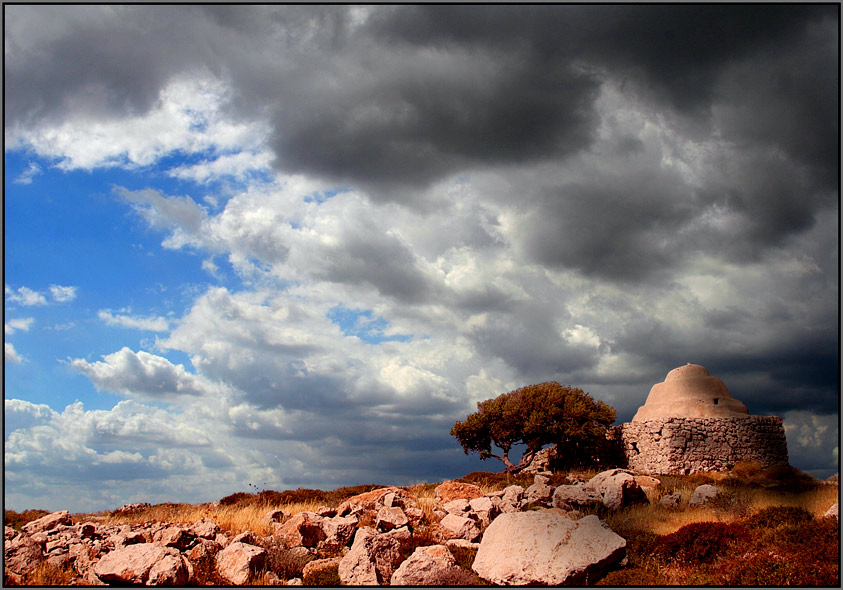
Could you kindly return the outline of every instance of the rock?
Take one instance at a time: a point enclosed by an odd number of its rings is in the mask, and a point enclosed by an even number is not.
[[[289,580],[288,580],[285,585],[292,586],[299,586],[303,585],[302,580],[299,578],[293,578]]]
[[[481,489],[477,485],[454,481],[445,481],[434,489],[435,498],[438,503],[443,504],[458,499],[462,499],[469,500],[473,498],[481,497],[484,495]]]
[[[246,584],[250,577],[265,566],[266,550],[260,547],[240,542],[233,542],[216,555],[216,569],[221,576],[233,584],[238,585]]]
[[[661,485],[661,481],[658,479],[650,476],[642,475],[634,475],[635,480],[641,488],[656,488]]]
[[[328,506],[320,506],[315,512],[320,516],[326,518],[331,518],[337,516],[337,510]]]
[[[450,550],[445,545],[433,545],[416,548],[409,558],[404,561],[393,574],[390,583],[391,585],[416,586],[441,585],[442,580],[454,570],[459,569]]]
[[[379,534],[373,529],[366,527],[357,529],[351,549],[341,560],[339,564],[338,573],[341,583],[345,585],[381,585],[388,584],[402,557],[399,549],[400,541],[389,533]]]
[[[598,491],[591,488],[587,488],[584,484],[563,485],[557,486],[553,493],[552,502],[552,506],[566,511],[577,510],[593,502],[602,502],[602,497]]]
[[[263,516],[262,521],[266,526],[271,527],[272,523],[281,523],[290,516],[281,509],[272,509]]]
[[[196,537],[204,539],[213,540],[220,531],[218,524],[212,520],[205,518],[196,521],[192,527],[192,531]]]
[[[681,492],[675,492],[661,498],[659,501],[659,505],[665,508],[674,509],[679,507],[681,499]]]
[[[472,511],[477,512],[490,512],[495,510],[495,506],[490,498],[485,496],[483,497],[474,498],[469,501],[469,506]]]
[[[180,527],[169,527],[157,535],[156,541],[166,547],[172,547],[184,551],[192,547],[196,541],[196,537],[193,532]]]
[[[317,547],[330,547],[339,548],[348,544],[353,538],[358,520],[357,516],[349,516],[345,517],[324,518],[322,521],[322,528],[326,538]]]
[[[179,585],[185,585],[189,579],[189,570],[185,559],[176,549],[163,547],[157,544],[147,543],[142,543],[128,546],[108,553],[97,562],[93,569],[97,577],[104,582],[114,584]]]
[[[302,546],[305,547],[316,547],[320,541],[322,541],[327,537],[323,528],[323,518],[319,516],[314,512],[305,511],[294,515],[281,525],[275,528],[273,535],[279,539],[285,547],[290,548]]]
[[[376,519],[376,528],[384,532],[397,528],[405,526],[409,523],[409,520],[402,510],[397,507],[383,507],[378,511]]]
[[[248,530],[237,535],[232,539],[231,539],[230,543],[243,543],[251,545],[258,545],[260,542],[260,538],[254,531]],[[229,543],[224,544],[219,543],[223,545],[228,545]]]
[[[200,538],[199,542],[187,553],[187,557],[192,563],[196,563],[209,556],[214,556],[222,550],[222,546],[215,541],[202,538]]]
[[[524,508],[538,506],[548,506],[552,501],[554,490],[554,488],[545,484],[538,484],[534,483],[525,490],[522,498],[521,505]]]
[[[832,518],[839,519],[838,510],[838,503],[834,503],[828,510],[824,515],[824,518]]]
[[[68,511],[65,510],[52,513],[30,522],[26,524],[22,527],[22,531],[30,535],[40,532],[46,532],[54,529],[60,525],[71,525],[72,521]]]
[[[704,506],[719,495],[719,489],[714,486],[708,484],[704,484],[697,487],[694,491],[688,505],[691,508],[695,508]]]
[[[41,544],[33,540],[31,536],[24,534],[19,534],[11,540],[5,541],[4,548],[4,567],[18,574],[23,574],[31,570],[40,562],[44,559]]]
[[[472,568],[479,575],[496,585],[585,585],[594,583],[608,568],[625,558],[626,541],[610,530],[594,515],[587,516],[578,521],[573,521],[558,513],[541,511],[502,514],[486,530]]]
[[[584,487],[595,490],[600,494],[603,504],[611,510],[617,510],[638,503],[648,503],[647,497],[630,472],[622,469],[613,469],[598,473]]]
[[[450,501],[449,501],[442,504],[442,508],[446,513],[453,514],[460,516],[463,516],[470,511],[470,503],[465,499],[455,499]]]
[[[501,512],[512,512],[520,510],[521,502],[524,492],[523,486],[513,485],[504,489],[504,493],[501,499],[502,503],[501,508]]]
[[[481,532],[474,520],[464,517],[451,514],[447,514],[439,523],[441,535],[446,539],[462,538],[472,542],[479,536]]]
[[[8,525],[4,525],[4,540],[11,540],[21,533]]]
[[[534,475],[534,485],[549,485],[550,477],[546,475],[538,473]]]
[[[374,490],[349,498],[337,508],[337,515],[342,517],[352,515],[375,522],[380,509],[384,507],[396,507],[401,508],[410,520],[411,525],[415,527],[422,522],[424,515],[416,498],[399,488],[393,487],[387,487]]]

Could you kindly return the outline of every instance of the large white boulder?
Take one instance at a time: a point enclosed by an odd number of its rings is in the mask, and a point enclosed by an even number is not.
[[[609,529],[593,514],[575,522],[555,512],[541,510],[518,513],[506,513],[496,518],[486,530],[472,567],[479,576],[497,585],[584,585],[594,583],[614,564],[620,562],[625,556],[626,541]]]

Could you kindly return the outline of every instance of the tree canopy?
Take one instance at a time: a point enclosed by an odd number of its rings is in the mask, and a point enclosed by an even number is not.
[[[578,456],[593,452],[605,438],[606,431],[615,422],[616,410],[602,401],[595,400],[581,389],[563,386],[556,382],[547,382],[520,388],[477,404],[478,411],[467,416],[464,421],[457,421],[450,432],[459,441],[465,453],[478,452],[483,460],[492,457],[503,461],[506,472],[517,472],[529,465],[536,453],[548,444],[557,444],[560,454],[568,453]],[[527,447],[519,463],[514,465],[509,457],[512,446],[523,443]],[[500,449],[500,454],[494,454],[492,444]]]

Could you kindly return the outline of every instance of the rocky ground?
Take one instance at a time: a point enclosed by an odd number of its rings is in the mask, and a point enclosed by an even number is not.
[[[151,521],[132,524],[111,524],[95,521],[75,522],[67,511],[52,513],[24,525],[21,531],[5,526],[4,577],[6,584],[31,583],[33,569],[45,565],[69,573],[66,583],[84,585],[185,585],[189,584],[358,585],[583,585],[596,583],[609,572],[627,566],[627,541],[590,510],[599,505],[603,514],[649,503],[647,490],[659,485],[659,480],[619,469],[601,472],[586,481],[571,480],[561,485],[550,485],[550,474],[538,474],[528,487],[516,485],[485,493],[479,486],[452,480],[436,487],[432,510],[423,508],[418,498],[398,487],[384,487],[351,497],[334,508],[327,506],[290,515],[279,509],[269,510],[264,517],[268,536],[246,531],[231,538],[212,520],[204,518],[190,525]],[[721,490],[706,483],[697,487],[686,504],[692,508],[715,502]],[[680,494],[661,494],[657,505],[664,510],[679,509]],[[133,505],[114,512],[141,512],[149,505]],[[836,503],[826,516],[837,519]],[[292,571],[292,577],[280,577],[277,572]]]

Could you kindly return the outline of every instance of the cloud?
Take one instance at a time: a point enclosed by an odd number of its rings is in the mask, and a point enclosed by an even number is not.
[[[446,432],[479,401],[533,382],[554,380],[579,387],[618,408],[619,421],[628,420],[671,367],[701,363],[755,413],[784,415],[794,464],[830,470],[831,419],[839,410],[839,269],[837,13],[826,6],[722,6],[515,6],[237,7],[227,6],[7,7],[6,83],[21,89],[6,105],[7,146],[54,159],[63,169],[163,165],[160,177],[199,182],[187,195],[153,184],[114,188],[114,194],[162,237],[163,247],[194,252],[219,283],[195,292],[186,309],[148,318],[102,308],[98,316],[111,325],[161,331],[156,349],[189,355],[193,369],[127,346],[94,363],[77,357],[70,363],[100,389],[131,398],[106,414],[64,409],[94,425],[71,456],[106,472],[121,465],[155,477],[162,495],[183,477],[197,498],[204,479],[241,492],[243,480],[289,486],[457,476],[476,467]],[[57,449],[65,431],[38,416],[13,439],[15,452]],[[190,424],[219,435],[211,443],[182,448],[162,435],[162,423],[182,432]],[[6,286],[8,304],[46,304],[45,293]],[[163,438],[156,449],[129,444],[145,428]],[[163,407],[155,417],[135,400],[150,400]],[[30,476],[25,490],[43,495]],[[226,182],[224,197],[213,183]]]
[[[98,310],[98,317],[108,325],[148,331],[163,332],[169,329],[168,321],[163,317],[138,317],[125,314],[114,314],[109,310]]]
[[[34,318],[20,318],[16,319],[11,319],[7,322],[4,323],[4,332],[6,335],[10,335],[17,331],[28,331],[31,326],[34,322]]]
[[[42,172],[41,168],[38,164],[34,162],[29,162],[27,169],[22,172],[19,176],[15,178],[14,182],[18,184],[26,185],[31,184],[34,178]]]
[[[50,285],[49,289],[52,297],[57,302],[69,302],[74,300],[77,295],[77,287],[73,286],[68,286]]]
[[[21,363],[24,359],[17,352],[14,347],[12,343],[4,342],[4,363]]]
[[[189,396],[218,395],[221,389],[215,384],[199,376],[188,372],[182,364],[174,365],[165,358],[142,351],[134,352],[125,346],[117,352],[104,356],[103,360],[91,363],[83,359],[70,359],[70,365],[90,379],[99,390],[103,390],[134,398],[152,400],[168,400],[173,401],[181,396]]]
[[[23,306],[33,306],[46,305],[47,303],[46,297],[42,294],[27,287],[19,287],[15,292],[7,284],[4,289],[5,297],[6,300],[12,303],[16,303]]]
[[[5,299],[9,302],[18,304],[24,306],[42,306],[48,304],[48,300],[44,293],[22,286],[15,290],[6,285],[4,286]],[[49,285],[49,294],[55,303],[63,303],[73,301],[76,297],[77,286],[69,286]]]

